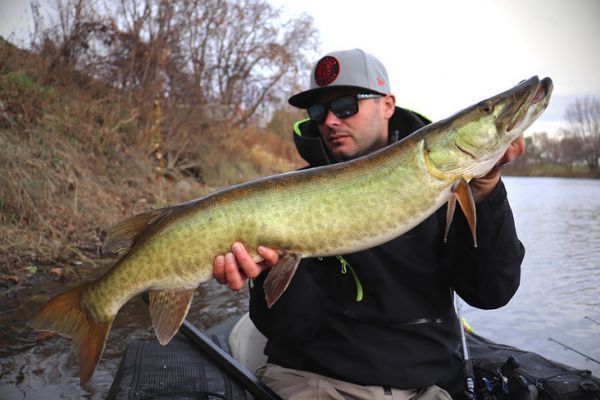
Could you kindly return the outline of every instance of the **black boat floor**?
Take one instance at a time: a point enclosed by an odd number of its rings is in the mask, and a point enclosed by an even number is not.
[[[232,378],[210,360],[193,344],[184,335],[178,334],[167,346],[161,346],[157,340],[133,340],[128,346],[106,400],[128,400],[159,399],[180,400],[219,399],[244,400],[248,399],[245,390],[238,385]],[[212,334],[211,339],[225,350],[229,351],[226,338],[223,334]]]
[[[179,332],[167,346],[162,346],[155,340],[134,340],[129,344],[107,398],[113,400],[168,399],[172,400],[213,399],[247,400],[254,398],[186,337]],[[480,398],[507,399],[585,399],[600,400],[600,378],[593,376],[590,371],[578,370],[543,357],[537,354],[493,342],[474,334],[468,334],[467,338]],[[227,337],[236,319],[231,319],[206,332],[217,345],[229,352]],[[507,366],[507,360],[511,357],[518,361],[517,365]]]

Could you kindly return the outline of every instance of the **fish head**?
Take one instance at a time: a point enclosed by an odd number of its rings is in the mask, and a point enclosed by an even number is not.
[[[471,177],[477,177],[485,175],[503,155],[512,141],[520,135],[541,115],[548,105],[553,87],[550,77],[540,80],[536,75],[510,89],[471,106],[440,122],[440,129],[426,139],[429,153],[428,159],[436,170],[445,174],[460,175]]]

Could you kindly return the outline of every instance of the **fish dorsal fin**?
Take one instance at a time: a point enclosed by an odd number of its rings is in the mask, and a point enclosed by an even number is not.
[[[189,289],[181,288],[181,289],[149,291],[149,310],[157,338],[162,345],[169,343],[172,338],[176,333],[188,312],[196,288]]]
[[[271,268],[263,285],[268,308],[271,308],[287,288],[296,271],[298,265],[302,257],[293,253],[284,253],[280,258],[278,263]]]
[[[168,207],[148,211],[138,214],[117,223],[110,227],[108,230],[106,239],[102,246],[102,252],[105,253],[111,252],[122,253],[126,252],[145,229],[154,222],[172,212],[173,207]]]
[[[477,247],[476,230],[476,208],[473,196],[467,181],[463,177],[455,181],[451,189],[452,192],[448,201],[448,206],[446,218],[446,228],[444,240],[446,241],[449,229],[454,212],[456,201],[457,200],[468,222],[473,238],[474,247]]]

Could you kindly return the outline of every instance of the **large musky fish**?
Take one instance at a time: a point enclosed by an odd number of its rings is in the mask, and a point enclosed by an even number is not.
[[[359,159],[333,165],[272,176],[229,187],[183,204],[144,212],[110,227],[103,251],[122,253],[120,260],[100,278],[69,290],[51,299],[29,323],[34,329],[54,331],[71,338],[79,359],[81,384],[89,380],[103,351],[108,333],[117,312],[131,298],[145,291],[150,292],[150,314],[159,341],[165,345],[174,336],[187,313],[195,290],[198,285],[212,278],[214,257],[229,251],[232,243],[240,240],[260,262],[256,249],[260,245],[271,247],[281,252],[280,263],[271,270],[265,283],[267,303],[272,306],[288,285],[301,258],[344,254],[376,246],[404,233],[421,222],[450,200],[451,210],[457,197],[475,236],[474,203],[467,183],[470,179],[486,175],[506,151],[510,143],[537,119],[548,105],[552,88],[552,80],[533,77],[508,90],[463,110],[448,118],[424,127],[403,140]]]

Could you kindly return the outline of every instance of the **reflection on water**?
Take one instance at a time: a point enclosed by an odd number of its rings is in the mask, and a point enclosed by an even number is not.
[[[600,320],[600,181],[535,178],[505,178],[519,234],[527,250],[523,268],[521,288],[509,305],[500,310],[486,311],[465,307],[464,313],[476,332],[493,340],[537,352],[547,357],[580,368],[590,369],[600,377],[600,366],[547,339],[554,338],[600,361],[600,325],[594,322]],[[36,335],[24,326],[32,314],[52,295],[65,290],[65,285],[57,281],[46,285],[2,294],[0,316],[0,396],[2,400],[24,399],[104,399],[128,341],[134,338],[153,338],[147,308],[139,299],[131,300],[117,316],[108,339],[106,350],[90,382],[82,389],[79,384],[78,369],[69,341],[57,337],[36,341]],[[209,282],[198,289],[188,318],[203,329],[247,309],[248,292],[235,293],[213,282]],[[101,273],[106,266],[81,272],[81,282]],[[75,286],[78,282],[70,282],[68,286]]]
[[[465,308],[465,316],[477,332],[493,340],[536,352],[546,357],[579,368],[591,370],[595,375],[600,376],[600,365],[550,340],[551,338],[575,349],[596,360],[600,360],[600,180],[592,180],[544,178],[518,178],[508,177],[505,181],[519,236],[526,249],[526,254],[522,268],[521,286],[515,296],[507,306],[499,310],[487,311]]]

